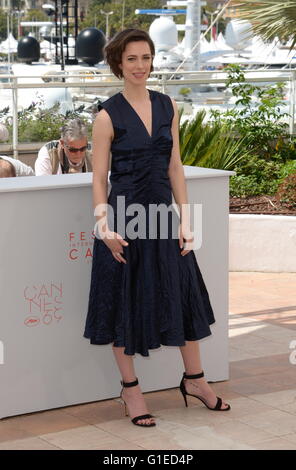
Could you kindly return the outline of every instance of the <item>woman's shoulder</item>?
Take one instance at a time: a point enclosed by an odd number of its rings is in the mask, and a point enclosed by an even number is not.
[[[120,91],[98,105],[98,115],[97,113],[98,122],[105,122],[110,124],[111,120],[113,127],[118,125],[122,120],[121,116],[121,112]]]
[[[164,93],[154,90],[150,90],[151,94],[158,98],[162,101],[168,103],[173,104],[174,102],[173,98],[170,98],[172,97],[165,93]]]
[[[158,98],[165,100],[170,99],[170,96],[166,94],[159,91],[153,90],[151,89],[149,90],[152,95],[152,96],[156,97],[160,97]]]
[[[150,90],[151,93],[153,98],[159,100],[162,105],[166,110],[169,114],[172,118],[175,113],[176,104],[174,100],[167,94],[154,90]]]
[[[102,109],[108,110],[114,106],[114,104],[116,105],[118,99],[119,93],[116,93],[116,94],[110,97],[106,100],[98,104],[98,111],[100,111]]]

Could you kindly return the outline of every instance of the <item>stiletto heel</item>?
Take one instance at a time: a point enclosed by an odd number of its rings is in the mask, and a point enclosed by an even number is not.
[[[157,425],[153,422],[149,424],[142,424],[138,423],[138,421],[146,419],[153,418],[153,415],[149,414],[145,414],[133,418],[131,421],[133,424],[144,427],[151,427]],[[120,395],[121,398],[124,404],[125,410],[125,416],[128,416],[129,414],[127,410],[127,405],[125,401],[122,396],[123,388],[128,387],[132,387],[138,385],[138,380],[136,377],[136,380],[132,382],[128,382],[128,383],[121,381],[122,389]]]
[[[227,408],[221,408],[222,406],[222,399],[219,397],[215,397],[218,399],[214,408],[210,407],[204,399],[203,397],[196,395],[191,394],[187,392],[185,386],[184,379],[198,379],[204,377],[204,373],[202,372],[199,374],[191,375],[187,375],[184,371],[183,376],[183,377],[180,383],[180,392],[182,393],[185,403],[186,407],[188,407],[187,400],[187,395],[192,396],[198,399],[209,409],[215,411],[227,411],[231,409],[230,405],[228,404],[227,403]]]
[[[182,382],[181,381],[180,388],[180,390],[183,396],[186,407],[188,407],[186,394],[186,390],[184,390],[185,387],[184,387],[184,383]],[[184,388],[183,387],[182,389],[181,385],[183,385]]]

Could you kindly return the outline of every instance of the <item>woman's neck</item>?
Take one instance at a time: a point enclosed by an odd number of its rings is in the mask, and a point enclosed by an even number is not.
[[[123,92],[124,96],[128,99],[128,101],[134,102],[135,101],[144,101],[149,97],[149,93],[145,86],[137,87],[133,86],[129,86],[127,82],[124,87]]]

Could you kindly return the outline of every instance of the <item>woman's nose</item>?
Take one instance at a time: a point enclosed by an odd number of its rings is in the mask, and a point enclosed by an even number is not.
[[[141,59],[140,58],[137,62],[137,67],[140,68],[144,68],[144,61]]]

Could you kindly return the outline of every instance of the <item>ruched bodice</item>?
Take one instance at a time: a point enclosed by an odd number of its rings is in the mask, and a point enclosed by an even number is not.
[[[173,227],[177,227],[179,222],[175,210],[170,220],[166,238],[160,236],[159,226],[153,233],[157,235],[149,238],[151,223],[147,210],[145,237],[140,236],[131,238],[119,230],[118,218],[122,215],[125,228],[131,217],[118,211],[118,202],[121,196],[125,203],[125,208],[134,204],[138,204],[146,208],[152,204],[170,206],[172,202],[172,188],[168,173],[173,143],[171,128],[174,110],[170,97],[158,92],[149,90],[152,115],[152,131],[150,136],[145,125],[135,110],[121,93],[117,93],[100,106],[109,114],[113,126],[114,136],[111,147],[112,158],[110,179],[111,189],[107,200],[114,211],[114,230],[121,234],[129,244],[122,252],[127,264],[118,262],[102,240],[95,237],[88,309],[84,336],[90,339],[92,344],[103,344],[112,343],[116,346],[124,347],[127,355],[138,353],[144,356],[149,356],[149,349],[154,349],[164,345],[179,346],[184,345],[186,340],[197,340],[212,334],[209,327],[215,320],[207,291],[193,251],[182,257],[178,240],[173,235]]]
[[[138,114],[121,93],[115,94],[103,108],[111,115],[114,131],[114,137],[111,148],[112,157],[110,181],[112,188],[110,200],[112,205],[113,198],[119,195],[124,195],[129,203],[134,202],[144,204],[163,202],[170,203],[172,199],[170,182],[168,176],[168,169],[173,142],[171,132],[171,125],[174,113],[171,101],[168,96],[149,90],[150,95],[152,115],[152,135],[150,136],[144,124]]]

